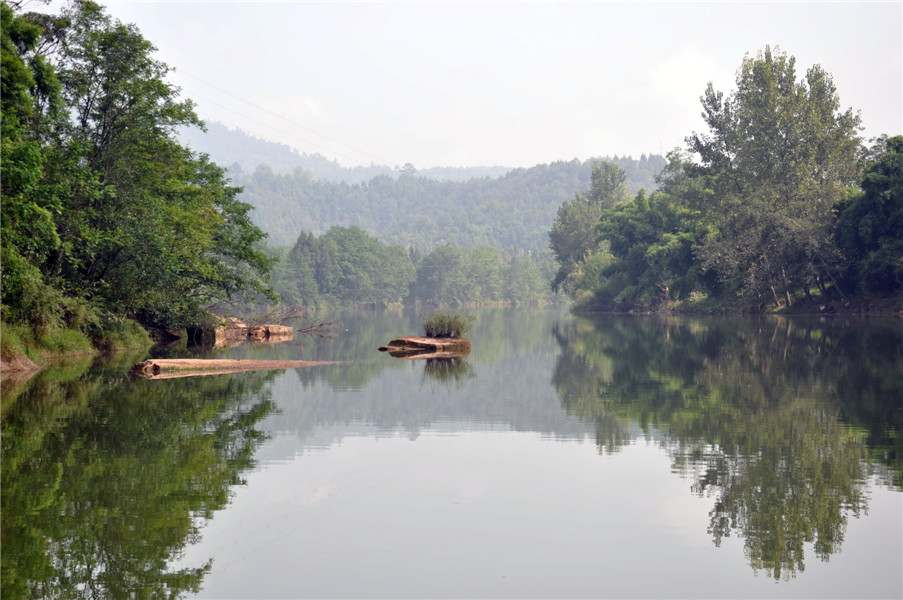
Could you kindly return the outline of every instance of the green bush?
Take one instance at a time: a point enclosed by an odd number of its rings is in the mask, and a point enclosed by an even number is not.
[[[0,327],[0,356],[7,359],[18,356],[29,356],[28,347],[26,343],[21,339],[23,333],[31,334],[30,330],[23,326],[17,326],[4,323]]]
[[[42,363],[46,359],[61,356],[88,355],[95,354],[96,350],[87,336],[79,330],[60,327],[48,329],[37,329],[29,325],[19,325],[3,323],[0,341],[0,349],[5,360],[18,356],[25,356],[38,363]]]
[[[100,322],[99,327],[92,330],[91,335],[95,346],[105,352],[129,349],[149,347],[152,343],[148,333],[140,324],[130,319],[115,319],[111,318]]]
[[[452,314],[441,312],[435,313],[429,317],[425,317],[422,321],[426,337],[443,338],[460,338],[470,330],[476,318],[474,315],[464,316],[457,311]]]
[[[48,285],[39,269],[24,259],[14,247],[4,247],[0,256],[0,262],[3,266],[2,273],[2,286],[0,286],[0,313],[5,323],[28,324],[38,331],[45,333],[63,326],[63,294],[58,290]]]

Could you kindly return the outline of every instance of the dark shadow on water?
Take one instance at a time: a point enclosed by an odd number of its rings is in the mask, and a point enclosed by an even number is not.
[[[266,387],[275,373],[253,373],[188,380],[148,381],[103,366],[76,374],[50,371],[38,374],[4,411],[2,426],[2,572],[0,590],[3,598],[43,598],[84,597],[87,589],[97,598],[177,597],[197,592],[212,562],[182,567],[173,565],[184,550],[199,539],[201,524],[227,505],[233,487],[242,484],[242,473],[254,466],[254,453],[266,436],[255,425],[275,408]]]

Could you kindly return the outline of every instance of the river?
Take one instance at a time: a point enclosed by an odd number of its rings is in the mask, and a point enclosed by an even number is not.
[[[376,351],[393,337],[421,333],[415,311],[347,311],[323,316],[337,321],[336,337],[201,350],[179,346],[154,350],[155,355],[340,361],[308,368],[155,380],[128,373],[141,354],[43,371],[19,389],[4,388],[2,423],[2,598],[330,598],[503,598],[903,598],[903,326],[896,319],[670,318],[572,315],[556,310],[494,309],[477,311],[470,356],[450,361],[401,360]]]

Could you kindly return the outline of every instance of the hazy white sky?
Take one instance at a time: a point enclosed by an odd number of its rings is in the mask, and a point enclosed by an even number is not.
[[[113,17],[136,25],[159,50],[157,57],[176,69],[170,80],[197,102],[200,115],[310,153],[321,153],[346,165],[414,163],[415,167],[497,165],[512,167],[595,156],[668,152],[694,131],[704,130],[698,99],[709,81],[726,94],[734,90],[735,74],[744,56],[774,45],[796,57],[798,79],[815,63],[833,75],[843,108],[859,109],[866,136],[903,134],[903,2],[723,2],[447,3],[225,2],[101,1]]]

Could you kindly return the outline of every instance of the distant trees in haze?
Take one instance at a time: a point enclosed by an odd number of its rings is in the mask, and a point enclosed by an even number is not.
[[[593,161],[574,160],[509,170],[504,176],[472,178],[464,181],[440,180],[427,176],[428,169],[378,175],[356,184],[315,177],[311,171],[299,168],[290,173],[279,173],[264,164],[235,178],[235,183],[243,188],[242,200],[253,205],[252,219],[268,234],[270,245],[292,245],[301,230],[320,234],[335,226],[362,228],[387,243],[413,247],[424,253],[446,243],[469,247],[485,245],[507,250],[540,251],[548,247],[547,233],[562,199],[586,188],[590,183]],[[653,189],[655,176],[665,165],[665,158],[645,155],[639,159],[625,158],[597,161],[620,165],[626,175],[624,183],[632,194],[642,188]]]
[[[396,245],[386,245],[357,227],[341,227],[335,226],[319,237],[309,232],[301,232],[296,243],[277,264],[272,283],[275,290],[287,304],[305,306],[322,304],[364,306],[422,302],[437,305],[458,305],[466,303],[487,303],[548,302],[554,299],[547,283],[552,257],[546,253],[531,254],[521,253],[512,254],[487,246],[469,248],[448,244],[436,248],[425,255]]]

